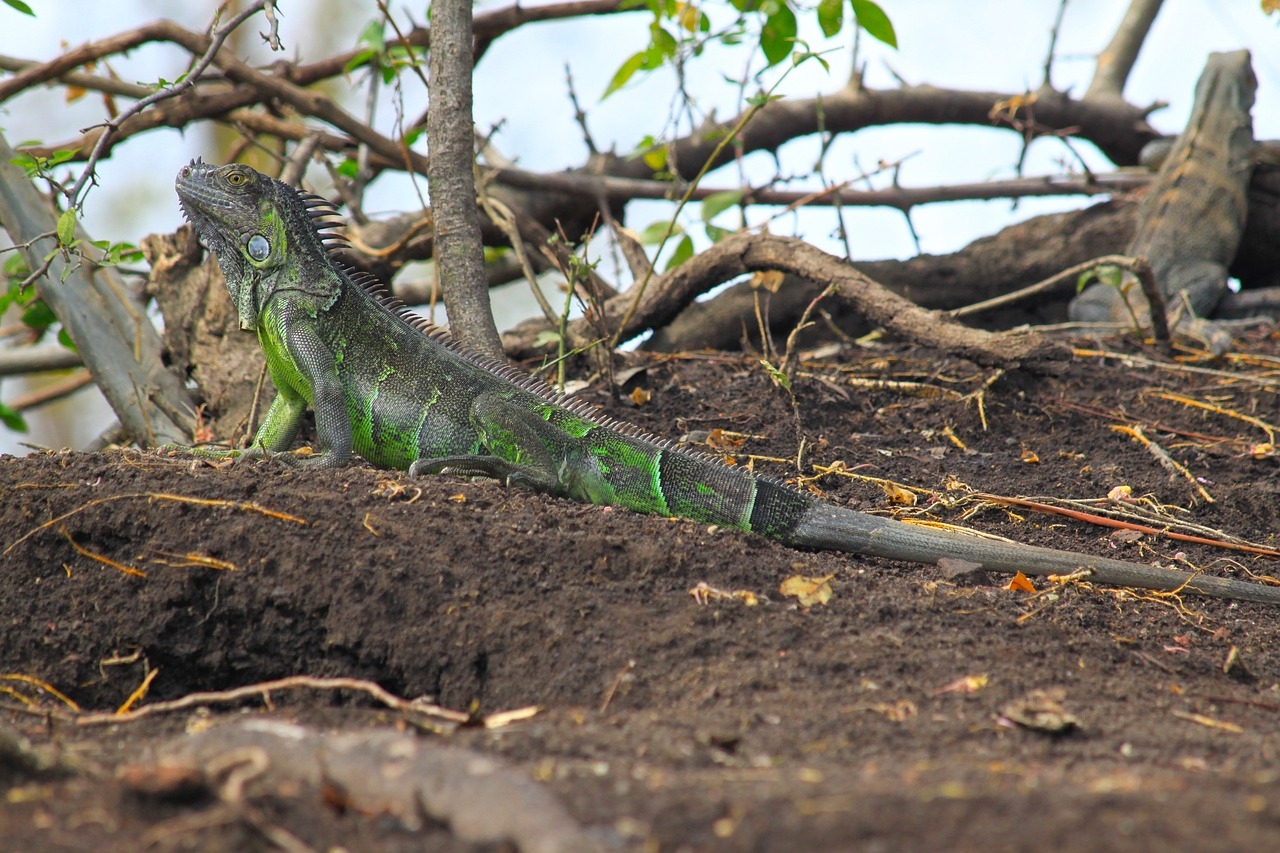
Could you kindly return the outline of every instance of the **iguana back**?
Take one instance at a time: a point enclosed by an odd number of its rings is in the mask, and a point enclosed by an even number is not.
[[[219,259],[243,328],[256,330],[278,392],[247,456],[288,451],[308,405],[314,407],[320,452],[298,463],[332,467],[346,464],[353,451],[378,467],[406,469],[415,475],[445,473],[494,477],[505,483],[576,500],[686,518],[765,535],[797,547],[835,550],[928,563],[951,560],[999,571],[1063,575],[1087,568],[1099,582],[1172,590],[1184,587],[1211,595],[1280,603],[1280,589],[925,528],[829,505],[778,482],[674,446],[554,393],[547,385],[498,362],[464,352],[443,333],[403,309],[375,280],[347,269],[333,257],[332,206],[238,164],[217,167],[196,161],[180,170],[176,187],[186,216]]]

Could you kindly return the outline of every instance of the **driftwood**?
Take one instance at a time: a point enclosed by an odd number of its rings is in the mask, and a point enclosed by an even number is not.
[[[922,255],[906,261],[854,262],[855,267],[887,288],[927,309],[949,310],[996,296],[1049,277],[1065,268],[1102,255],[1116,253],[1127,241],[1134,225],[1132,203],[1113,200],[1069,213],[1038,216],[976,241],[953,255]],[[759,296],[771,333],[785,339],[805,309],[823,289],[819,284],[790,275],[773,293],[762,292],[750,282],[737,284],[707,302],[690,304],[668,326],[657,330],[643,348],[663,352],[737,348],[745,337],[758,337],[755,304]],[[983,327],[1008,328],[1021,324],[1055,322],[1065,318],[1066,293],[1060,302],[1042,300],[982,318]],[[830,320],[845,333],[856,337],[870,329],[867,319],[848,306],[829,301],[822,306]]]
[[[412,833],[435,821],[465,844],[508,846],[530,853],[587,853],[599,848],[547,789],[520,771],[490,756],[388,730],[322,731],[278,720],[254,719],[174,738],[157,746],[155,763],[130,766],[122,774],[122,782],[139,796],[160,798],[215,793],[222,809],[244,816],[261,829],[267,827],[253,804],[263,798],[323,797],[336,807],[349,808],[361,815],[391,817]]]

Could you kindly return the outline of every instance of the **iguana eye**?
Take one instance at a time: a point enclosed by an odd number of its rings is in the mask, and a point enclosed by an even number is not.
[[[255,234],[247,242],[246,246],[249,257],[256,261],[263,261],[270,255],[270,245],[267,239],[261,235]]]
[[[235,171],[228,174],[226,180],[231,186],[242,186],[247,180],[247,176],[242,172]]]

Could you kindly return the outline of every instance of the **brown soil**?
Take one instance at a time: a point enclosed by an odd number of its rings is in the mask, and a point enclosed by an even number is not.
[[[1263,605],[1147,596],[1074,583],[1040,596],[1002,588],[1006,577],[947,579],[938,568],[794,551],[756,537],[506,490],[492,483],[435,478],[417,482],[361,466],[330,473],[252,464],[231,468],[134,452],[50,454],[0,460],[4,554],[0,561],[0,769],[2,845],[17,850],[507,850],[475,827],[477,810],[497,822],[554,817],[557,801],[590,843],[609,850],[1280,850],[1280,613]],[[794,457],[802,432],[808,463],[833,464],[956,498],[948,478],[990,494],[1099,499],[1123,484],[1199,524],[1268,546],[1280,545],[1280,463],[1249,452],[1268,437],[1257,425],[1158,396],[1162,388],[1275,424],[1280,337],[1257,335],[1241,348],[1250,355],[1193,374],[1083,358],[1057,379],[1005,374],[985,392],[986,430],[975,402],[909,395],[903,388],[853,388],[836,361],[872,377],[920,382],[969,394],[989,377],[970,365],[905,347],[840,353],[795,382],[796,409],[753,359],[708,356],[656,361],[633,381],[653,394],[641,407],[592,395],[612,414],[669,437],[719,428],[749,435],[736,456]],[[418,815],[394,820],[335,767],[322,782],[267,774],[244,748],[217,761],[158,758],[200,734],[266,718],[303,723],[315,732],[396,732],[440,760],[414,790],[440,789],[417,799]],[[1211,572],[1276,574],[1276,563],[1210,547],[1120,536],[1076,520],[992,506],[962,518],[969,503],[933,516],[1030,542],[1145,561],[1177,555]],[[21,675],[54,687],[85,711],[115,711],[151,673],[156,675],[136,707],[293,675],[370,679],[392,693],[484,716],[536,704],[537,715],[494,728],[441,722],[424,713],[391,709],[354,690],[291,690],[96,726],[76,720],[66,704]],[[525,793],[461,795],[451,757],[483,754],[502,760],[495,776]],[[885,493],[869,482],[830,476],[820,484],[831,501],[886,512]],[[1126,415],[1202,482],[1212,504],[1130,437],[1110,429]],[[795,575],[832,577],[832,599],[806,608],[779,593],[780,582]],[[1060,734],[1016,724],[1017,709],[1035,703],[1078,722]],[[700,604],[689,592],[697,583],[759,595],[757,607],[732,597]],[[759,469],[785,478],[795,467],[757,460]],[[568,849],[568,844],[524,839],[521,849]]]

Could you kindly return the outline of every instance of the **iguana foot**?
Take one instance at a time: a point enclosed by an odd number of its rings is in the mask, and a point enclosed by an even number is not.
[[[538,476],[534,469],[494,456],[466,455],[446,457],[419,459],[411,464],[408,470],[411,479],[426,475],[448,475],[470,477],[483,477],[500,481],[504,486],[551,494],[559,493],[558,484],[554,479]]]
[[[216,461],[229,460],[234,467],[247,463],[266,460],[290,467],[328,468],[342,468],[348,460],[329,453],[300,454],[291,452],[270,452],[258,444],[244,449],[215,449],[204,447],[170,444],[159,447],[163,451],[174,451],[197,458]]]
[[[1235,345],[1235,341],[1227,323],[1194,317],[1188,317],[1179,322],[1171,329],[1171,333],[1192,339],[1204,347],[1212,356],[1217,357],[1233,349]]]

